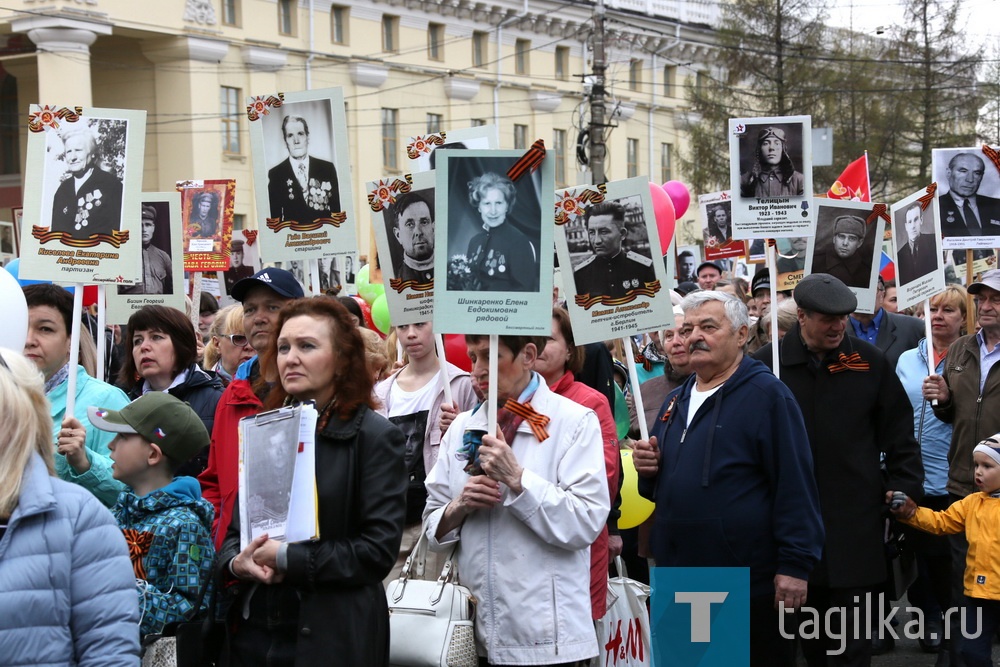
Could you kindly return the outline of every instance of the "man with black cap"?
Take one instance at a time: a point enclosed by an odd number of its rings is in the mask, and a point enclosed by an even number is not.
[[[244,417],[256,414],[262,409],[262,401],[267,395],[256,391],[266,392],[267,386],[259,381],[260,371],[258,356],[254,357],[239,366],[233,379],[219,400],[214,423],[207,467],[199,476],[205,498],[214,504],[216,521],[213,527],[216,549],[220,548],[231,519],[238,488],[238,422]],[[275,268],[266,268],[236,283],[230,296],[243,304],[244,331],[255,351],[260,354],[271,346],[277,334],[276,327],[279,312],[286,302],[305,296],[301,286],[290,272]]]
[[[696,272],[698,286],[704,290],[714,290],[716,284],[721,278],[722,274],[722,270],[720,266],[714,262],[706,261],[699,265]]]
[[[846,638],[833,638],[821,631],[819,639],[802,639],[803,652],[811,666],[828,664],[829,651],[844,650],[837,658],[836,665],[871,665],[872,640],[866,636],[865,605],[871,603],[870,614],[878,616],[877,595],[887,577],[884,543],[884,489],[904,490],[907,495],[922,497],[923,468],[918,445],[914,439],[912,407],[893,368],[874,345],[846,336],[848,314],[856,310],[857,299],[844,283],[831,275],[818,273],[805,277],[794,290],[798,321],[780,342],[780,378],[791,390],[803,412],[814,460],[826,535],[823,558],[810,577],[808,602],[823,618],[829,608],[845,609],[839,615]],[[770,367],[772,356],[770,343],[753,355]],[[866,593],[872,593],[875,602],[866,602]],[[885,473],[880,467],[880,458],[884,461]],[[851,628],[861,628],[857,637]]]
[[[865,245],[866,225],[862,218],[852,215],[841,215],[834,220],[832,237],[830,245],[816,250],[813,261],[812,270],[816,273],[826,273],[837,278],[848,286],[866,288],[870,285],[872,262],[860,250]]]

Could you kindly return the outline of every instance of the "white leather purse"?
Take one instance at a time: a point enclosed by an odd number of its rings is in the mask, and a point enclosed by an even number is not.
[[[422,530],[420,537],[406,561],[398,579],[389,583],[386,593],[390,616],[390,666],[395,667],[477,667],[478,663],[474,632],[476,601],[469,590],[455,581],[454,559],[455,547],[450,552],[437,581],[429,581],[410,578],[412,564],[426,546],[426,531]]]

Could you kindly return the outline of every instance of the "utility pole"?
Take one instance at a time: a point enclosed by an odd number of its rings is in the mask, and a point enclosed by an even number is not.
[[[606,148],[605,143],[605,75],[606,67],[605,44],[605,13],[604,0],[597,0],[593,41],[593,81],[590,93],[590,112],[589,138],[590,152],[589,159],[593,184],[599,184],[606,182],[605,169]]]

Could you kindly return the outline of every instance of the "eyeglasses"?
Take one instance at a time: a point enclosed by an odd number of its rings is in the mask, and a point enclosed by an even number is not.
[[[240,334],[223,334],[222,337],[229,339],[232,344],[238,347],[242,347],[248,344],[248,340],[247,336]]]

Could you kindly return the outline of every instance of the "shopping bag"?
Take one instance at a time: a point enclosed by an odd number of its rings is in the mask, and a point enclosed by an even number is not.
[[[626,569],[620,557],[616,557],[615,562],[618,576],[608,580],[607,603],[607,613],[598,623],[598,655],[591,663],[593,667],[650,667],[652,662],[649,617],[646,602],[651,591],[648,585],[628,578]]]

